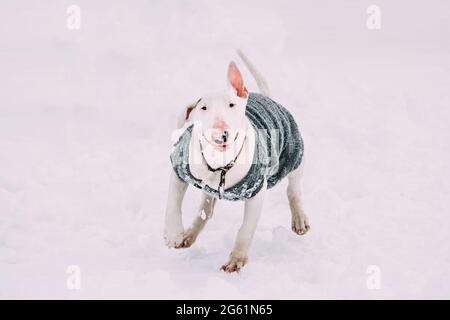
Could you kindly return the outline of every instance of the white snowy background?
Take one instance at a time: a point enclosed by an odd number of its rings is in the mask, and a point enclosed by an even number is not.
[[[446,1],[285,1],[203,1],[87,1],[32,1],[2,0],[0,4],[0,298],[173,298],[287,298],[298,299],[323,298],[450,298],[450,127],[450,3]],[[165,248],[162,235],[169,172],[170,135],[184,106],[204,93],[225,87],[227,63],[233,58],[239,64],[250,91],[258,88],[234,52],[239,47],[250,57],[268,81],[274,97],[295,115],[307,146],[302,201],[313,225],[310,233],[301,238],[290,231],[290,215],[283,182],[268,193],[247,265],[240,274],[223,274],[218,268],[226,261],[242,218],[243,203],[219,203],[214,217],[192,248],[180,251]],[[200,191],[189,189],[184,207],[185,226],[195,217]],[[81,30],[68,30],[66,8],[73,3],[81,8]],[[368,30],[366,8],[373,3],[381,8],[381,30]],[[66,268],[72,264],[81,267],[81,290],[68,290]],[[367,286],[369,265],[381,270],[381,282],[378,291]]]

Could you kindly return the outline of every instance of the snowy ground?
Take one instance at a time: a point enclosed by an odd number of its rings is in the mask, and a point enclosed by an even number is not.
[[[382,30],[370,31],[366,28],[367,4],[363,1],[196,1],[131,1],[123,2],[77,0],[73,1],[2,1],[0,16],[0,298],[450,298],[450,169],[450,107],[450,5],[444,1],[376,1],[382,11]],[[242,203],[219,203],[214,218],[192,248],[180,252],[163,246],[162,234],[169,165],[170,136],[181,108],[203,93],[224,86],[226,66],[238,47],[251,57],[269,82],[275,99],[290,109],[300,124],[305,143],[304,205],[313,226],[308,236],[298,237],[290,231],[290,218],[284,183],[269,191],[248,264],[238,276],[219,273],[219,266],[226,261],[242,217]],[[66,6],[75,3],[82,8],[82,26],[78,32],[66,29]],[[68,265],[81,267],[81,290],[68,290],[66,285]],[[186,226],[194,216],[200,193],[190,188],[184,209]],[[379,290],[368,289],[368,267],[374,265],[382,272]],[[242,70],[251,90],[257,89],[248,72]]]

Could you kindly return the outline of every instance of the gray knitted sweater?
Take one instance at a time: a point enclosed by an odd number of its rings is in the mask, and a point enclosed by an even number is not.
[[[246,114],[255,130],[255,150],[253,162],[245,178],[236,184],[224,190],[224,199],[233,201],[251,198],[261,190],[265,178],[267,182],[267,188],[271,188],[300,165],[303,154],[303,141],[295,121],[292,116],[285,108],[264,95],[250,92],[246,108]],[[179,179],[196,187],[215,197],[219,195],[217,187],[208,185],[191,174],[188,161],[189,153],[189,144],[192,133],[191,125],[179,138],[170,157],[175,172]]]

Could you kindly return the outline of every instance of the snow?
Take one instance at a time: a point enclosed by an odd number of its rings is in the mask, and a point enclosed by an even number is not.
[[[83,17],[80,31],[66,29],[66,2],[2,1],[0,24],[0,298],[170,298],[174,299],[223,298],[279,298],[300,299],[323,298],[450,298],[450,222],[449,125],[450,116],[449,3],[429,0],[425,5],[402,1],[377,1],[382,13],[382,30],[366,29],[366,5],[358,1],[335,2],[245,1],[134,1],[122,2],[77,0]],[[288,108],[298,120],[305,143],[305,169],[303,183],[303,203],[313,229],[303,238],[291,233],[285,181],[268,192],[262,215],[250,252],[249,263],[240,274],[227,275],[219,271],[229,254],[242,218],[243,203],[219,202],[214,215],[192,248],[180,251],[164,247],[162,232],[170,163],[171,137],[181,110],[204,93],[224,87],[226,67],[230,59],[236,59],[251,91],[257,87],[234,53],[240,47],[266,77],[275,100]],[[183,210],[185,228],[198,213],[199,190],[189,189]],[[73,265],[81,267],[81,290],[68,290],[66,268]],[[366,285],[373,265],[379,268],[381,276],[380,289],[372,290]]]

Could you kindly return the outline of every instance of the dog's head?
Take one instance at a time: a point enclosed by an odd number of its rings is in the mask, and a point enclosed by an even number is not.
[[[246,127],[246,118],[245,113],[248,97],[248,90],[244,85],[242,75],[234,62],[230,62],[228,69],[228,90],[221,93],[205,96],[201,98],[194,104],[187,107],[185,113],[185,121],[194,122],[197,131],[208,144],[218,151],[224,152],[230,148],[240,135],[244,134]]]

